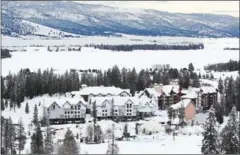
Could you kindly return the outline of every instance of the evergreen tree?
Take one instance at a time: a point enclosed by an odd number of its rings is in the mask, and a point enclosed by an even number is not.
[[[200,83],[199,78],[196,74],[193,78],[192,84],[192,88],[193,87],[199,88],[200,87]]]
[[[239,142],[238,128],[237,117],[237,113],[236,108],[234,105],[229,115],[229,119],[227,124],[223,130],[221,134],[222,142],[223,153],[226,154],[237,154],[239,150],[240,145]]]
[[[35,103],[34,112],[33,119],[33,123],[36,127],[38,123],[38,112],[37,105]]]
[[[215,111],[216,121],[220,124],[222,124],[224,120],[223,121],[223,116],[224,114],[222,105],[218,104],[214,105],[214,108],[216,112]]]
[[[8,108],[8,101],[9,100],[5,99],[5,103],[3,104],[5,104],[5,108]]]
[[[27,101],[25,108],[25,113],[27,113],[28,115],[29,111],[29,106]]]
[[[1,97],[1,110],[4,111],[5,110],[5,106],[4,101]]]
[[[104,80],[103,78],[104,82],[104,86],[109,86],[110,84],[107,74],[106,70],[105,72],[104,70],[104,78],[103,76]]]
[[[223,94],[224,87],[223,84],[223,80],[221,78],[221,76],[218,82],[218,90],[220,94]]]
[[[12,124],[12,120],[10,116],[8,120],[9,124],[9,129],[8,133],[9,133],[8,137],[10,142],[9,145],[10,150],[11,152],[9,153],[14,154],[15,150],[16,152],[15,147],[16,133],[16,132],[13,122]]]
[[[231,76],[229,79],[228,83],[227,81],[226,94],[226,98],[225,96],[226,100],[226,110],[227,114],[230,112],[233,106],[234,105],[235,105],[236,98],[235,93],[236,95],[236,89],[233,77]]]
[[[212,106],[210,110],[209,109],[209,113],[206,123],[205,121],[203,136],[201,151],[204,154],[219,154],[217,139],[217,135],[218,135],[216,127],[216,123],[214,109]]]
[[[128,72],[126,68],[122,68],[122,74],[121,72],[122,76],[122,80],[121,87],[122,89],[126,89],[129,88],[129,85],[127,77],[128,79]]]
[[[108,148],[106,154],[119,154],[119,148],[117,144],[112,144],[111,142],[108,146]]]
[[[119,69],[117,65],[115,65],[112,69],[112,71],[111,78],[112,76],[111,80],[112,84],[116,87],[120,87],[121,83],[121,74]]]
[[[26,143],[26,135],[24,129],[24,127],[21,116],[20,118],[17,129],[17,134],[16,139],[18,142],[18,150],[20,155],[21,153],[21,151],[24,150],[24,147]]]
[[[169,75],[168,74],[164,74],[166,75],[163,75],[162,81],[163,85],[169,85],[170,81]]]
[[[37,123],[36,132],[32,135],[31,140],[31,153],[34,154],[44,154],[43,139],[43,138],[40,125],[41,124]]]
[[[11,140],[9,131],[10,131],[9,119],[6,119],[5,123],[3,124],[5,125],[4,128],[4,133],[3,136],[4,138],[3,141],[4,139],[3,144],[4,152],[5,154],[9,154],[9,152]]]
[[[68,154],[69,155],[75,155],[79,153],[79,148],[74,137],[72,133],[73,132],[68,129],[64,137],[63,145],[59,148],[58,153],[59,154],[64,155]]]
[[[54,148],[53,143],[52,134],[49,126],[47,126],[46,131],[46,136],[44,142],[44,153],[47,154],[52,154]]]
[[[188,66],[188,70],[191,72],[195,71],[194,70],[194,67],[192,63],[191,62]]]
[[[137,74],[135,68],[131,69],[133,70],[128,74],[128,81],[130,88],[130,92],[132,95],[133,97],[135,95],[136,87],[137,78]]]

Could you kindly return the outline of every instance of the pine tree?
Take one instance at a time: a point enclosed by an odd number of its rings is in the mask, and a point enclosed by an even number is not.
[[[38,112],[37,105],[35,103],[34,112],[33,119],[33,123],[36,127],[38,123]]]
[[[31,153],[34,154],[44,154],[43,139],[43,138],[40,125],[38,122],[37,125],[35,133],[32,135],[31,140]]]
[[[223,121],[223,116],[224,114],[222,105],[218,104],[214,105],[214,108],[216,112],[215,111],[216,121],[220,124],[222,124],[224,120]]]
[[[59,148],[58,153],[59,154],[64,155],[68,154],[69,155],[75,155],[79,153],[79,148],[74,137],[72,133],[73,132],[68,129],[64,137],[64,141],[62,146]]]
[[[194,67],[192,63],[191,62],[188,66],[188,70],[191,72],[195,71],[194,70]]]
[[[13,122],[12,124],[12,120],[10,116],[8,120],[9,124],[9,129],[8,133],[9,133],[8,137],[10,141],[9,146],[11,153],[12,154],[16,151],[15,148],[16,133],[16,132]]]
[[[20,155],[22,150],[23,150],[26,143],[26,135],[24,129],[24,127],[21,116],[20,118],[17,129],[17,134],[16,139],[18,142],[18,149]]]
[[[47,154],[52,154],[54,148],[53,143],[52,134],[49,126],[47,126],[46,133],[46,137],[44,141],[44,153]]]
[[[216,127],[216,123],[214,109],[212,106],[210,110],[209,109],[209,114],[204,126],[203,138],[202,143],[201,152],[204,154],[219,154],[218,146],[217,141],[217,135],[218,135]]]
[[[119,148],[117,144],[114,144],[114,146],[111,142],[108,146],[108,148],[106,152],[106,154],[119,154]]]
[[[121,73],[117,65],[115,65],[112,69],[112,74],[111,75],[112,79],[111,77],[112,84],[116,87],[120,87],[121,83]]]
[[[218,90],[220,94],[223,94],[224,87],[223,84],[223,80],[221,78],[221,76],[218,82]]]
[[[9,154],[10,145],[11,141],[10,136],[9,130],[10,132],[9,128],[10,130],[9,121],[10,120],[6,119],[4,125],[5,125],[4,128],[4,132],[3,137],[4,137],[3,141],[4,139],[3,144],[4,152],[5,154]]]
[[[196,74],[193,78],[192,84],[192,88],[193,87],[199,88],[200,87],[200,83],[199,78]]]
[[[226,154],[237,154],[239,150],[240,145],[239,142],[238,130],[237,115],[236,107],[234,105],[229,115],[229,119],[227,125],[225,127],[222,131],[221,135],[222,141],[222,145],[223,153]]]
[[[29,111],[29,106],[27,101],[25,108],[25,113],[27,113],[28,115]]]
[[[3,104],[5,104],[5,108],[8,108],[8,101],[9,100],[5,99],[5,103]]]
[[[5,110],[5,106],[4,101],[5,100],[1,99],[1,110],[4,111]]]

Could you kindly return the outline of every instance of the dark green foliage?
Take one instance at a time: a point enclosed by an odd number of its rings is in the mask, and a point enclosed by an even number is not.
[[[38,122],[35,133],[34,132],[31,138],[31,153],[34,154],[44,154],[43,140],[43,136],[42,136],[40,124]]]
[[[225,154],[238,154],[240,145],[238,131],[237,113],[236,108],[234,105],[229,115],[229,118],[228,123],[223,130],[222,129],[221,136],[222,140],[221,147],[223,151],[222,153]]]
[[[199,49],[203,49],[204,47],[204,45],[202,44],[198,44],[180,45],[168,45],[150,44],[139,44],[133,45],[135,44],[129,45],[105,45],[103,44],[99,45],[89,44],[84,46],[88,47],[92,47],[100,49],[115,51],[125,51],[142,50],[184,50]]]
[[[28,115],[29,111],[29,106],[27,101],[25,108],[25,113],[27,113]]]
[[[73,135],[72,131],[71,131],[68,129],[64,137],[63,145],[61,146],[60,147],[58,151],[58,154],[62,155],[66,155],[66,154],[70,155],[74,155],[79,154],[79,148]]]
[[[10,52],[12,52],[10,50],[6,49],[1,49],[1,58],[11,58],[11,56],[12,56]]]
[[[219,154],[217,139],[218,133],[217,134],[216,123],[214,109],[212,106],[209,112],[209,115],[206,122],[205,121],[203,136],[202,145],[201,150],[202,154]]]
[[[211,64],[204,67],[205,70],[209,70],[220,71],[235,71],[239,70],[240,65],[239,63],[240,61],[236,61],[230,60],[229,62],[225,63],[223,63]]]
[[[38,111],[36,103],[34,109],[33,121],[32,121],[35,126],[37,126],[39,122],[38,121]]]

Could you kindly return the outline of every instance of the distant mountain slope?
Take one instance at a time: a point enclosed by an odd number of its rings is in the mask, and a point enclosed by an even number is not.
[[[83,4],[74,2],[44,1],[46,2],[36,1],[33,2],[29,1],[3,1],[2,4],[2,34],[9,35],[16,33],[21,35],[31,33],[35,30],[32,24],[20,24],[22,20],[42,25],[65,32],[68,32],[73,34],[88,35],[106,35],[119,33],[139,35],[179,36],[206,37],[239,37],[239,18],[225,15],[201,14],[187,14],[163,12],[154,10],[134,9],[129,9],[110,7],[101,5]]]

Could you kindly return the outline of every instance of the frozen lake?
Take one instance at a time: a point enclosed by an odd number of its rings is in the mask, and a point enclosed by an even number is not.
[[[9,48],[16,46],[20,49],[26,49],[25,52],[12,52],[12,58],[2,59],[2,75],[6,75],[11,71],[12,73],[17,72],[22,68],[28,68],[32,70],[51,68],[57,69],[59,72],[63,72],[69,69],[87,69],[91,68],[98,69],[107,69],[116,64],[120,67],[125,67],[130,68],[134,67],[139,70],[140,69],[150,68],[153,64],[170,64],[171,67],[178,68],[187,67],[191,61],[196,69],[202,69],[204,65],[211,63],[226,62],[230,60],[239,60],[239,50],[222,50],[226,47],[235,47],[239,48],[239,38],[222,38],[218,39],[202,38],[193,38],[171,37],[154,37],[132,36],[125,36],[121,38],[117,37],[93,37],[71,38],[67,38],[59,40],[48,40],[39,38],[30,40],[17,38],[3,37],[3,46]],[[81,45],[93,43],[96,44],[141,44],[147,43],[152,44],[154,39],[158,44],[175,43],[204,43],[204,50],[189,50],[185,51],[179,50],[170,50],[166,51],[162,50],[156,51],[144,50],[138,50],[131,52],[116,52],[101,50],[90,48],[82,48],[82,52],[48,52],[47,49],[48,44],[52,46],[57,45]],[[41,45],[45,47],[29,47],[33,45]],[[39,48],[39,52],[35,50]]]

